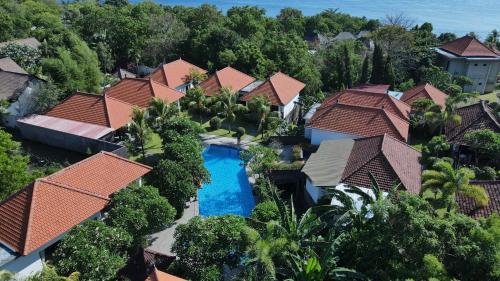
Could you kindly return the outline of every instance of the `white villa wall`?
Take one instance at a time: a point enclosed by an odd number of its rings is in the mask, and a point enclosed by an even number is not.
[[[4,126],[11,128],[15,128],[17,125],[17,119],[26,115],[30,113],[34,105],[34,96],[39,87],[40,83],[38,80],[33,80],[24,90],[19,96],[15,102],[11,103],[7,109],[7,114],[3,118],[3,122]]]
[[[295,106],[295,103],[299,101],[299,95],[297,92],[297,94],[294,98],[294,99],[290,101],[290,102],[283,106],[281,107],[280,105],[280,110],[282,114],[283,118],[285,118],[291,113]]]
[[[317,203],[320,198],[324,195],[324,192],[322,188],[314,186],[314,185],[308,177],[306,180],[306,190],[310,196],[314,203]]]
[[[500,70],[500,61],[496,60],[466,59],[462,58],[456,59],[446,57],[444,67],[451,75],[461,75],[466,76],[473,80],[473,85],[465,87],[465,92],[477,92],[481,93],[488,92],[492,92],[495,88],[497,76]]]
[[[1,267],[0,266],[0,270],[5,270],[16,274],[16,277],[23,278],[27,278],[28,276],[40,271],[43,269],[44,253],[45,249],[46,249],[62,239],[67,233],[66,232],[48,242],[39,248],[28,255],[24,256],[20,256],[14,260]],[[88,220],[95,220],[101,218],[101,213],[99,212],[90,217]]]
[[[360,136],[331,131],[329,131],[313,128],[306,128],[306,133],[305,131],[306,136],[308,134],[307,129],[310,129],[310,134],[311,144],[315,145],[319,145],[324,140],[329,140],[350,139],[355,139],[360,138]]]

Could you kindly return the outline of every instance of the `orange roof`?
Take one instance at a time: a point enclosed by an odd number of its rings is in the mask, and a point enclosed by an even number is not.
[[[22,255],[27,255],[48,242],[58,237],[103,209],[109,201],[110,195],[125,187],[151,170],[150,167],[122,158],[111,153],[102,152],[66,168],[45,178],[38,179],[33,183],[12,195],[0,203],[0,242]]]
[[[158,270],[155,267],[153,271],[145,280],[146,281],[188,281],[186,280],[169,274]]]
[[[446,100],[448,96],[443,92],[436,88],[430,84],[426,83],[415,87],[404,92],[403,96],[401,97],[401,101],[405,102],[411,105],[414,102],[418,99],[423,98],[431,99],[435,103],[444,109],[445,107]]]
[[[360,91],[374,93],[382,93],[380,94],[388,93],[389,89],[391,85],[385,84],[361,84],[350,89]]]
[[[384,108],[353,105],[336,102],[332,104],[320,106],[307,125],[308,128],[313,128],[365,137],[388,134],[402,141],[406,141],[408,136],[409,122],[401,118]]]
[[[121,80],[115,85],[107,89],[104,94],[108,97],[111,97],[124,102],[143,108],[148,107],[153,98],[157,97],[162,99],[169,103],[175,102],[181,98],[183,94],[164,85],[149,79],[131,78],[126,78]]]
[[[411,109],[409,105],[395,98],[384,92],[385,93],[370,92],[351,89],[339,92],[329,97],[322,103],[321,107],[328,106],[338,102],[345,104],[358,105],[362,106],[375,107],[383,108],[392,113],[404,119],[409,120],[409,116]]]
[[[485,45],[473,36],[465,35],[467,36],[462,37],[440,46],[438,48],[451,53],[458,56],[465,57],[499,57],[499,55]]]
[[[80,92],[77,92],[64,100],[46,113],[47,116],[70,120],[117,129],[123,126],[129,122],[132,109],[132,105],[126,103],[110,97],[99,95]]]
[[[179,59],[163,65],[159,67],[148,76],[150,78],[169,87],[174,89],[178,87],[187,83],[187,78],[192,70],[195,70],[204,73],[207,71],[203,69],[181,59]]]
[[[221,70],[217,71],[207,79],[199,84],[202,89],[203,89],[208,96],[212,96],[218,93],[222,87],[230,88],[233,91],[237,92],[256,80],[255,78],[241,72],[229,66]]]
[[[305,86],[305,84],[281,72],[278,72],[272,76],[265,82],[247,94],[242,97],[241,100],[246,101],[252,100],[254,96],[262,95],[267,96],[269,102],[273,105],[280,105],[282,106],[287,104],[295,98]]]

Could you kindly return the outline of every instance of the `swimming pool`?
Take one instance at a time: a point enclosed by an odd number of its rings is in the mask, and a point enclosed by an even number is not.
[[[255,206],[255,202],[245,169],[243,163],[239,157],[239,149],[225,146],[215,145],[209,145],[203,152],[204,163],[211,176],[211,183],[203,185],[198,192],[199,206],[200,215],[205,216],[217,216],[229,214],[233,214],[248,217]]]

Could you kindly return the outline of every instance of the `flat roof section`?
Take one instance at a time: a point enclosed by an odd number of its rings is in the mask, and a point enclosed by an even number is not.
[[[114,131],[112,128],[86,123],[65,119],[50,116],[42,115],[32,115],[27,117],[20,119],[16,122],[18,122],[29,125],[41,127],[52,130],[93,139],[99,139],[110,133]]]

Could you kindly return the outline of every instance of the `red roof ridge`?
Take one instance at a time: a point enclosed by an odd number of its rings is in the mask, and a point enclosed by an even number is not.
[[[392,118],[394,117],[406,123],[409,123],[409,121],[401,118],[398,116],[384,109],[382,109],[384,113],[385,113],[387,117],[390,121],[391,125],[393,126],[403,139],[407,140],[407,135],[405,138],[404,132],[401,132],[399,127],[395,124],[393,119]]]
[[[272,75],[268,80],[272,90],[277,97],[280,103],[283,104],[284,104],[284,103],[280,96],[277,92],[274,85],[273,84],[271,79]],[[273,75],[273,76],[279,73],[281,73],[280,71]],[[264,83],[263,84],[259,86],[259,87],[263,85]]]
[[[491,111],[490,107],[488,106],[486,101],[485,100],[481,100],[481,103],[480,101],[483,110],[490,118],[499,129],[500,129],[500,122],[498,120]]]
[[[26,244],[28,242],[31,235],[30,227],[32,220],[33,215],[32,217],[33,205],[34,207],[33,201],[35,197],[35,191],[38,182],[35,180],[32,185],[30,185],[24,188],[28,189],[31,186],[32,192],[31,196],[29,198],[29,202],[28,219],[25,231],[24,230],[25,236],[23,240],[24,242],[22,245],[22,253],[23,255],[27,255],[26,249],[28,248]]]
[[[108,201],[109,201],[110,198],[92,192],[86,191],[77,187],[70,186],[56,181],[45,178],[41,178],[39,179],[38,179],[34,182],[43,182],[49,184],[54,185],[58,187],[73,191],[87,195],[91,196]]]
[[[400,140],[394,137],[389,134],[385,133],[384,136],[390,137],[392,139],[399,142],[399,143],[403,144],[408,147],[420,153],[420,151],[419,151],[412,146],[407,143]]]
[[[105,95],[104,98],[106,99],[110,99],[126,104],[131,106],[135,106],[134,105],[130,103],[114,97],[108,96],[110,95]],[[106,109],[107,111],[107,106]]]
[[[175,89],[170,87],[167,85],[161,83],[152,79],[146,79],[149,80],[151,85],[153,84],[151,83],[154,83],[161,87],[167,88],[169,89],[180,93],[183,94],[183,93]],[[152,89],[152,93],[155,94],[154,88],[150,88]]]
[[[152,170],[152,167],[149,166],[138,162],[133,161],[129,159],[122,157],[111,152],[103,151],[99,152],[102,154],[103,154],[119,159],[123,161],[125,161],[132,164],[143,167],[147,169]]]

